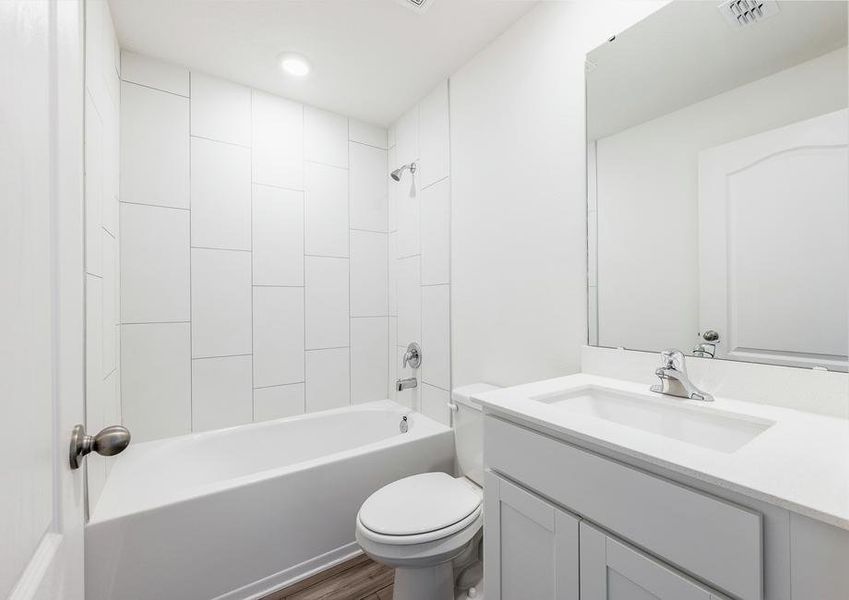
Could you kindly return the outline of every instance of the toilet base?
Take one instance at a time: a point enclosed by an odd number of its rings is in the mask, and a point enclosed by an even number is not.
[[[448,561],[429,567],[405,568],[401,567],[395,568],[393,600],[454,600],[454,573],[452,561]]]

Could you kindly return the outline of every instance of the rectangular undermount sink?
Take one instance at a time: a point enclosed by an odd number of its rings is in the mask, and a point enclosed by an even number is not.
[[[530,397],[536,401],[543,402],[563,410],[597,418],[625,426],[726,453],[734,452],[774,425],[773,421],[735,414],[711,408],[709,404],[698,406],[684,403],[680,400],[646,394],[635,394],[594,385],[590,385],[566,391]]]

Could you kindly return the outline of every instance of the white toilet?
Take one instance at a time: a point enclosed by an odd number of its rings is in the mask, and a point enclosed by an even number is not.
[[[455,478],[445,473],[425,473],[404,478],[387,485],[375,492],[363,503],[357,516],[356,539],[366,554],[378,562],[395,568],[394,600],[455,600],[455,576],[478,560],[483,518],[482,492],[483,472],[482,416],[480,406],[471,400],[472,395],[496,389],[489,384],[475,384],[453,390],[452,399],[457,408],[454,417],[455,439],[460,477]]]

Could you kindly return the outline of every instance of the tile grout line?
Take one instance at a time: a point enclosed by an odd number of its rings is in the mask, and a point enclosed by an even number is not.
[[[255,394],[253,391],[255,384],[255,356],[256,352],[255,343],[255,302],[254,279],[254,192],[253,179],[254,139],[253,135],[254,131],[253,98],[254,97],[253,88],[249,91],[250,99],[250,116],[249,120],[250,124],[250,177],[251,181],[250,192],[250,227],[251,263],[250,267],[251,271],[251,377],[251,421],[256,423],[256,415]]]
[[[188,73],[189,83],[189,98],[188,96],[189,110],[188,147],[189,157],[188,163],[189,169],[189,250],[189,334],[189,406],[189,432],[195,431],[194,422],[194,404],[193,351],[193,335],[194,331],[193,320],[193,302],[192,277],[193,273],[192,264],[192,241],[191,194],[192,188],[191,177],[192,173],[191,148],[191,131],[192,109],[191,93],[192,83],[192,73],[190,69]]]

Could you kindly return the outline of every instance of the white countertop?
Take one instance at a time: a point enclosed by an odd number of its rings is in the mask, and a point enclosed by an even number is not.
[[[561,438],[587,442],[636,459],[760,500],[767,502],[849,531],[849,420],[813,414],[791,409],[718,397],[713,403],[669,398],[649,392],[644,384],[585,374],[578,374],[499,390],[475,396],[489,412],[509,418],[514,417]],[[531,398],[589,385],[596,385],[625,392],[641,394],[711,410],[776,422],[738,450],[729,453],[721,452],[591,416],[577,413]]]

